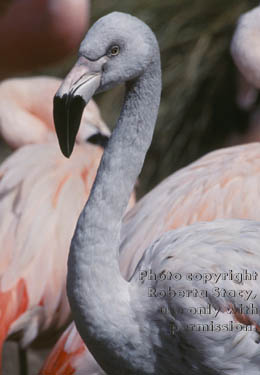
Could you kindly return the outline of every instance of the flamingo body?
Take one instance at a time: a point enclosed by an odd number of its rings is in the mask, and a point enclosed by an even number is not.
[[[5,212],[0,221],[1,235],[1,242],[0,297],[2,334],[0,338],[1,344],[6,337],[18,332],[22,333],[22,346],[27,347],[40,333],[51,329],[58,329],[67,322],[70,316],[70,311],[67,301],[65,289],[65,274],[68,251],[71,238],[77,219],[91,188],[102,152],[101,148],[88,144],[79,144],[74,157],[68,164],[60,154],[55,141],[43,144],[24,146],[18,150],[1,165],[0,170],[1,212]],[[67,209],[70,211],[70,229],[63,220],[66,216]],[[71,191],[77,192],[77,199],[71,199]]]
[[[146,248],[164,233],[177,228],[203,221],[212,221],[219,218],[245,218],[259,220],[260,214],[256,203],[259,199],[260,183],[260,143],[253,143],[247,145],[232,147],[211,152],[197,161],[171,175],[138,202],[124,217],[121,235],[120,255],[119,259],[121,272],[126,279],[130,279],[139,261],[142,257]],[[93,358],[78,334],[73,322],[55,346],[41,372],[42,375],[53,374],[58,375],[62,374],[62,369],[67,368],[73,369],[72,374],[82,374],[93,375],[97,373],[93,369]],[[53,365],[59,363],[59,367],[55,367],[55,372]],[[98,374],[104,374],[100,368]]]
[[[97,106],[92,101],[85,111],[73,158],[69,161],[65,160],[59,151],[57,141],[54,135],[54,126],[52,118],[52,98],[60,83],[59,79],[44,77],[6,80],[0,84],[0,129],[6,141],[14,148],[19,148],[0,165],[0,244],[1,263],[0,268],[0,314],[1,318],[0,337],[0,353],[4,340],[8,337],[18,339],[22,347],[26,347],[39,336],[46,337],[67,323],[70,318],[70,313],[65,290],[66,265],[70,242],[78,216],[90,191],[103,151],[102,147],[85,142],[93,135],[109,136],[109,131],[100,116]],[[70,223],[68,228],[66,217],[70,211]],[[77,193],[77,198],[72,197],[71,192]],[[133,195],[130,204],[134,203]]]
[[[93,375],[105,375],[105,373],[100,367],[95,360],[92,355],[87,348],[79,335],[74,323],[71,323],[67,329],[64,332],[56,344],[48,357],[45,362],[40,372],[41,375],[53,374],[54,375],[62,375],[66,374],[71,375],[75,374],[82,375],[80,374]]]

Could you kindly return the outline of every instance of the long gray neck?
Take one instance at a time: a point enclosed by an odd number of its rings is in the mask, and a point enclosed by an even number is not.
[[[120,356],[120,364],[128,356],[134,345],[140,344],[140,332],[131,308],[130,293],[130,285],[121,275],[118,261],[121,224],[125,210],[136,180],[142,168],[145,156],[151,142],[159,106],[161,90],[161,75],[159,51],[158,55],[143,74],[135,80],[127,84],[124,104],[118,121],[104,153],[98,171],[97,176],[88,201],[79,219],[73,239],[69,256],[67,288],[74,319],[80,334],[97,361],[107,370],[111,363],[117,364]]]

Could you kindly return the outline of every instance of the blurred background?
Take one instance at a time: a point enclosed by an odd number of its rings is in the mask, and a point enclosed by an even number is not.
[[[251,109],[241,109],[236,102],[238,86],[238,74],[230,55],[229,49],[233,31],[240,14],[257,5],[260,1],[254,0],[125,0],[96,0],[91,3],[90,14],[90,25],[101,16],[114,10],[132,13],[150,25],[158,38],[161,52],[163,75],[163,88],[161,105],[154,138],[138,183],[138,198],[144,194],[170,174],[211,150],[235,143],[237,138],[241,141],[248,130],[248,122]],[[0,61],[0,79],[16,76],[47,75],[64,77],[76,59],[76,53],[67,53],[57,61],[47,61],[44,65],[33,63],[27,69],[24,65],[16,71],[8,58],[10,43],[7,38],[14,33],[15,37],[23,32],[23,26],[35,22],[44,35],[43,23],[37,23],[37,13],[42,11],[34,5],[48,0],[1,0],[0,7],[0,53],[2,64]],[[124,87],[119,87],[110,92],[101,94],[95,98],[101,110],[104,119],[109,127],[113,126],[119,113],[124,91]],[[22,12],[18,14],[18,28],[15,32],[16,21],[11,11],[14,3],[28,4],[23,25]],[[1,140],[0,149],[0,159],[3,160],[11,151]],[[15,361],[9,361],[4,373],[16,374],[12,367]],[[48,48],[48,41],[41,48],[41,54],[44,55]],[[26,51],[35,50],[35,45],[28,43]],[[25,53],[21,47],[18,58],[22,61]],[[37,357],[33,369],[35,375],[37,366]],[[24,37],[30,39],[31,35],[27,32]],[[6,66],[3,65],[6,56]],[[12,368],[7,371],[8,366]]]
[[[257,5],[257,0],[140,0],[127,0],[123,2],[119,0],[96,0],[91,3],[90,24],[106,13],[117,10],[131,13],[148,23],[156,34],[160,44],[163,74],[163,85],[162,100],[154,138],[141,175],[138,187],[138,197],[142,195],[171,173],[209,151],[229,144],[230,137],[235,133],[243,134],[247,131],[248,117],[248,111],[241,110],[236,103],[237,81],[237,72],[232,61],[229,50],[230,42],[236,22],[240,14]],[[124,87],[119,87],[110,92],[95,97],[99,105],[105,120],[110,127],[114,124],[121,107]],[[32,69],[26,75],[45,74],[63,77],[71,67],[76,58],[76,53],[58,64]],[[1,6],[4,11],[13,0],[2,0]],[[4,156],[7,152],[1,151]]]

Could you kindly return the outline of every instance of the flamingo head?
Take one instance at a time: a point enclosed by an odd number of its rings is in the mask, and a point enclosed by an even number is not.
[[[91,27],[82,43],[80,47],[78,60],[61,85],[54,98],[54,119],[56,131],[62,153],[67,157],[71,155],[81,120],[82,114],[86,105],[94,94],[103,91],[107,90],[121,83],[133,81],[143,73],[154,57],[154,48],[158,48],[157,42],[149,27],[137,18],[125,13],[113,12],[101,18]]]

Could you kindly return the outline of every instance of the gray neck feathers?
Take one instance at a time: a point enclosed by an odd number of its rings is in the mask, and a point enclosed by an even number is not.
[[[124,350],[129,356],[132,346],[140,335],[134,315],[131,310],[129,283],[123,279],[120,272],[118,259],[121,224],[125,210],[136,180],[141,170],[145,156],[151,142],[159,106],[161,90],[161,75],[159,50],[157,56],[142,75],[135,80],[127,83],[125,101],[116,126],[105,150],[90,197],[79,219],[72,242],[68,264],[68,276],[67,285],[69,298],[76,325],[84,341],[99,363],[107,368],[106,360],[115,364],[119,357],[124,362]]]

